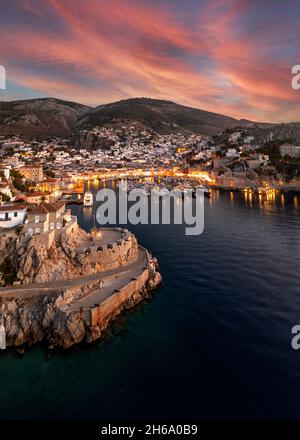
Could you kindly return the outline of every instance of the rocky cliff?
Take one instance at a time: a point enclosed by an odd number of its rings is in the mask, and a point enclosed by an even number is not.
[[[75,301],[83,297],[97,285],[90,285],[79,288],[63,289],[55,289],[48,292],[38,291],[34,294],[30,293],[18,296],[14,293],[0,298],[0,327],[4,328],[5,339],[4,348],[13,346],[19,347],[25,344],[31,345],[45,340],[50,348],[57,347],[68,348],[81,342],[91,342],[101,337],[102,333],[115,318],[123,311],[133,307],[149,295],[149,291],[157,287],[161,281],[161,276],[155,269],[150,272],[143,272],[140,277],[130,283],[110,297],[100,305],[89,308],[80,307],[74,310],[69,310],[70,305]],[[97,311],[97,320],[94,316]]]
[[[0,281],[2,286],[6,285],[5,278],[5,273],[1,273],[1,268],[5,267],[12,276],[8,279],[16,284],[40,283],[49,282],[57,280],[70,279],[99,272],[99,271],[125,265],[136,257],[138,247],[136,238],[132,235],[129,235],[130,239],[128,244],[124,243],[124,248],[117,248],[118,252],[108,248],[100,250],[95,239],[77,226],[73,230],[59,240],[54,240],[49,249],[45,246],[40,236],[26,237],[21,233],[14,231],[0,235]]]
[[[77,225],[69,234],[61,234],[60,239],[54,241],[49,248],[41,244],[41,236],[26,237],[19,231],[4,232],[0,237],[0,262],[2,273],[2,287],[0,291],[0,348],[30,344],[46,340],[51,347],[58,346],[66,348],[83,341],[90,342],[100,337],[111,321],[125,309],[132,307],[148,295],[149,290],[154,289],[161,281],[156,259],[152,258],[146,249],[139,247],[136,238],[126,230],[109,231],[109,239],[113,235],[123,237],[115,242],[105,242],[105,235],[100,239],[83,231]],[[8,286],[10,280],[14,284]]]

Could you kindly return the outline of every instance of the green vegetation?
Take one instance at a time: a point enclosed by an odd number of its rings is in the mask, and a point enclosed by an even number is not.
[[[48,157],[49,162],[53,163],[55,161],[56,157],[54,153],[52,152],[51,152]]]
[[[22,231],[24,227],[23,225],[20,225],[16,227],[15,231],[17,235],[21,235],[20,234]]]
[[[23,192],[27,192],[29,189],[29,184],[23,182],[24,178],[20,172],[16,170],[11,170],[11,176],[13,184],[13,185],[18,191]]]
[[[45,173],[47,177],[51,178],[55,178],[55,173],[54,173],[50,170],[46,170]]]
[[[13,147],[6,147],[5,151],[3,153],[3,157],[9,157],[13,156],[13,155],[15,151]]]
[[[240,157],[249,157],[251,154],[251,152],[247,150],[245,151],[240,154]]]
[[[15,270],[12,266],[11,263],[7,257],[0,266],[0,271],[3,275],[3,277],[5,284],[13,284],[13,283],[16,279],[16,274]]]
[[[270,161],[272,164],[276,166],[276,165],[281,158],[279,147],[282,143],[283,142],[278,141],[276,142],[270,142],[266,144],[260,148],[256,150],[258,152],[257,153],[269,155]]]
[[[276,168],[278,172],[285,175],[287,180],[288,181],[293,179],[294,178],[299,178],[300,176],[300,158],[294,158],[287,156],[283,158],[277,163]]]
[[[2,198],[2,201],[7,203],[10,202],[11,199],[8,195],[1,192],[0,193],[0,198]]]
[[[287,181],[300,176],[300,158],[295,158],[287,156],[282,158],[280,152],[279,146],[285,143],[293,143],[293,139],[288,139],[284,140],[279,140],[267,143],[256,151],[260,153],[269,155],[270,163],[277,169],[278,173],[282,174],[286,177]]]
[[[0,178],[3,182],[7,182],[7,180],[5,176],[3,171],[1,169],[0,171]]]

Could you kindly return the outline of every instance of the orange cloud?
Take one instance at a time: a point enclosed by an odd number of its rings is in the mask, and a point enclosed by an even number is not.
[[[44,94],[80,101],[87,104],[96,105],[113,100],[137,96],[148,96],[174,100],[181,103],[227,114],[239,118],[244,117],[260,120],[284,119],[281,112],[284,108],[288,119],[295,118],[299,110],[299,97],[290,86],[290,67],[283,62],[276,63],[276,55],[268,44],[262,44],[267,35],[273,35],[274,25],[269,23],[254,34],[244,31],[238,20],[252,12],[254,3],[246,0],[216,0],[197,13],[198,18],[191,27],[182,20],[176,9],[168,9],[159,5],[154,8],[144,1],[98,0],[73,1],[69,0],[48,0],[47,5],[47,14],[43,13],[43,0],[40,4],[39,14],[35,14],[34,1],[22,2],[27,14],[31,14],[34,24],[47,23],[47,15],[51,14],[51,20],[57,23],[57,32],[50,26],[29,28],[21,23],[10,32],[6,27],[0,30],[0,36],[3,47],[2,57],[13,73],[10,78],[15,83]]]

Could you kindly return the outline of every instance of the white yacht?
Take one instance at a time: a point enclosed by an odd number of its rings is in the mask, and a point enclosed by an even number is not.
[[[86,207],[92,207],[93,205],[93,195],[91,191],[88,191],[84,193],[83,206]]]

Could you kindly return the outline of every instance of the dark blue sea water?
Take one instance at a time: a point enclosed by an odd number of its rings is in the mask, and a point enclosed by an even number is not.
[[[246,201],[243,194],[214,192],[212,200],[205,200],[205,232],[199,236],[185,236],[183,226],[136,226],[131,228],[141,243],[152,251],[159,261],[164,282],[148,301],[122,316],[109,330],[103,340],[65,352],[57,352],[48,360],[44,347],[33,347],[21,357],[13,351],[0,354],[0,418],[56,418],[89,419],[120,418],[124,419],[179,418],[199,419],[230,418],[300,418],[300,351],[291,349],[291,327],[300,323],[300,208],[298,196],[292,195],[277,198],[275,202]],[[74,205],[73,210],[82,226],[88,229],[92,226],[92,220],[82,207]]]

